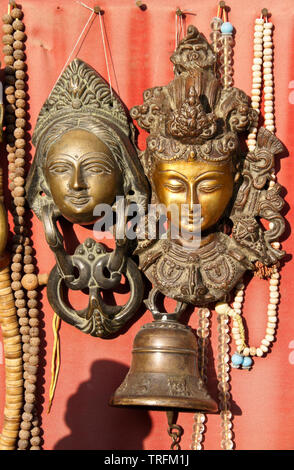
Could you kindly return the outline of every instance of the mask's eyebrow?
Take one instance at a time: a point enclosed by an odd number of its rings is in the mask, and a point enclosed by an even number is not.
[[[79,158],[84,164],[85,160],[92,160],[92,162],[95,158],[96,162],[98,159],[100,162],[104,162],[113,169],[115,168],[115,166],[112,157],[107,154],[103,152],[88,152]]]
[[[204,179],[212,178],[216,176],[217,177],[224,175],[225,173],[224,171],[216,170],[209,170],[211,171],[207,171],[193,178],[194,181],[198,181]]]
[[[173,169],[168,169],[166,170],[159,170],[158,173],[170,173],[171,175],[176,174],[176,175],[181,177],[181,178],[186,180],[187,179],[185,175]]]
[[[46,160],[46,165],[51,165],[59,162],[66,163],[70,163],[76,160],[74,158],[73,156],[68,154],[60,153],[59,155],[58,153],[57,159],[55,155],[49,156],[48,157]]]

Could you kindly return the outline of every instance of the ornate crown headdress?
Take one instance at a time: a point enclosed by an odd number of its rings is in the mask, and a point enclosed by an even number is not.
[[[154,160],[207,160],[217,162],[229,161],[238,151],[239,142],[237,134],[248,129],[258,118],[258,114],[250,105],[250,99],[244,92],[236,88],[224,89],[217,78],[214,69],[216,58],[208,42],[195,26],[189,26],[187,36],[179,44],[171,59],[174,64],[175,79],[166,86],[149,89],[144,92],[144,104],[131,109],[131,116],[136,119],[140,127],[148,131],[150,135],[147,139],[147,149],[142,156],[143,165],[148,173],[152,167]]]
[[[129,137],[130,128],[126,112],[122,103],[113,91],[112,94],[108,84],[94,69],[80,59],[76,58],[68,65],[57,82],[48,98],[45,102],[40,112],[32,139],[34,145],[36,146],[47,128],[52,125],[53,120],[63,119],[68,115],[72,116],[76,113],[79,114],[86,114],[110,120],[125,134]]]
[[[50,199],[50,192],[43,174],[43,163],[50,145],[59,137],[71,128],[82,128],[95,133],[96,128],[99,127],[99,134],[103,140],[102,133],[106,139],[111,150],[116,152],[117,159],[125,181],[124,187],[126,192],[131,191],[131,195],[125,195],[131,200],[139,201],[146,207],[148,194],[148,185],[139,161],[134,143],[134,136],[133,129],[124,106],[120,99],[110,88],[107,82],[89,65],[77,58],[68,65],[57,82],[48,98],[41,109],[34,132],[32,140],[37,150],[27,181],[26,189],[28,201],[38,217],[41,217],[42,208]],[[131,175],[136,175],[132,179]]]

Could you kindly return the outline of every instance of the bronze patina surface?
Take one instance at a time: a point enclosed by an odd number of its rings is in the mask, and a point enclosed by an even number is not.
[[[133,248],[126,237],[116,240],[116,246],[113,252],[107,252],[104,246],[94,240],[88,239],[76,249],[72,257],[65,252],[63,236],[57,226],[57,219],[62,216],[71,222],[86,225],[92,224],[99,218],[92,213],[98,204],[108,204],[116,211],[116,196],[124,198],[126,206],[132,203],[141,204],[145,209],[148,201],[148,186],[133,143],[133,132],[123,105],[101,76],[81,60],[75,59],[64,71],[41,110],[33,136],[33,142],[36,147],[36,155],[28,177],[27,190],[27,198],[32,208],[44,224],[46,239],[56,258],[56,265],[51,272],[48,284],[48,298],[56,313],[63,319],[81,330],[94,336],[104,337],[117,332],[138,309],[143,298],[143,286],[140,273],[136,265],[130,258]],[[124,306],[108,305],[103,299],[102,290],[117,289],[123,275],[128,280],[130,288],[130,298]],[[79,311],[74,310],[66,301],[66,289],[77,290],[89,289],[89,302],[86,309]]]
[[[182,411],[204,410],[208,412],[217,412],[217,404],[208,394],[200,377],[198,369],[198,359],[196,338],[189,326],[179,324],[175,319],[159,320],[144,325],[135,337],[132,354],[132,365],[126,377],[111,399],[110,404],[114,406],[135,406],[166,410],[175,408]]]
[[[267,266],[276,263],[285,253],[272,247],[271,243],[279,238],[284,229],[284,221],[280,213],[283,204],[278,183],[269,189],[268,183],[274,163],[274,157],[283,150],[283,146],[276,136],[261,126],[257,138],[257,146],[253,152],[242,153],[240,142],[250,127],[257,125],[258,113],[251,107],[249,97],[242,91],[236,88],[223,88],[215,74],[216,57],[206,39],[192,24],[186,37],[179,44],[171,59],[174,65],[175,77],[168,85],[149,89],[144,92],[144,103],[131,109],[131,114],[141,127],[149,133],[146,144],[146,150],[141,153],[140,157],[151,186],[153,203],[174,204],[181,210],[181,204],[188,204],[189,211],[178,223],[181,232],[179,238],[174,239],[170,231],[166,240],[160,239],[141,242],[136,252],[139,256],[141,268],[153,285],[164,294],[180,301],[202,306],[225,298],[247,270],[255,270],[255,263],[260,262]],[[195,248],[188,246],[184,234],[194,233],[200,226],[201,232],[201,244]],[[195,223],[192,211],[193,204],[201,204],[201,220]],[[259,221],[260,217],[272,222],[271,227],[265,230]]]

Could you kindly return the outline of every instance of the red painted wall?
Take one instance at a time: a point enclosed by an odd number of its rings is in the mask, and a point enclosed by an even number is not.
[[[274,38],[275,49],[274,60],[277,135],[286,145],[289,155],[277,163],[278,180],[285,188],[287,228],[283,243],[287,256],[282,270],[280,316],[276,340],[270,354],[256,361],[252,371],[231,370],[231,380],[234,418],[233,423],[234,438],[237,449],[294,449],[294,319],[292,310],[294,286],[293,268],[291,260],[293,241],[290,237],[290,227],[294,222],[290,204],[294,199],[294,166],[291,154],[294,149],[294,136],[292,124],[294,118],[293,15],[292,0],[282,2],[253,0],[244,4],[244,0],[231,0],[229,18],[236,29],[236,44],[234,52],[235,85],[250,94],[254,20],[265,5],[272,13],[272,20],[275,25]],[[167,425],[165,413],[110,408],[107,401],[124,377],[130,364],[133,339],[141,325],[151,320],[151,314],[142,308],[123,334],[115,339],[103,340],[89,337],[63,322],[61,328],[61,369],[51,413],[47,415],[53,337],[51,325],[52,313],[44,289],[42,295],[42,317],[43,343],[40,372],[39,395],[45,449],[168,449],[171,441],[166,432]],[[99,5],[105,10],[104,19],[112,60],[110,70],[112,83],[128,108],[141,102],[144,89],[158,85],[166,85],[174,76],[169,58],[175,46],[175,10],[178,6],[194,14],[187,16],[186,24],[193,23],[208,37],[210,30],[210,20],[216,13],[217,0],[146,0],[147,10],[142,12],[136,5],[134,0],[100,0]],[[34,128],[39,111],[61,71],[90,14],[88,10],[72,0],[56,1],[24,0],[22,4],[28,39],[26,43],[28,74],[30,127]],[[264,335],[268,297],[267,283],[254,278],[247,289],[244,313],[249,331],[249,343],[257,345]],[[87,37],[79,49],[78,56],[88,63],[107,79],[107,73],[98,18],[96,18]],[[54,259],[45,242],[41,223],[33,217],[33,236],[40,273],[47,272],[54,266]],[[205,449],[220,449],[220,416],[211,414],[208,418],[204,445]],[[214,313],[212,319],[212,353],[209,358],[209,391],[216,398],[217,325]],[[182,449],[190,449],[193,414],[181,413],[178,421],[186,429],[182,441]],[[2,342],[0,345],[0,407],[4,399],[4,372]],[[80,241],[91,235],[88,228],[76,227],[76,234]],[[188,324],[197,329],[197,316],[194,312]],[[1,16],[6,10],[6,1],[1,0]],[[75,301],[80,308],[85,299],[78,296]],[[5,160],[4,146],[1,146],[1,161]],[[90,7],[95,4],[93,0],[84,0]],[[141,132],[140,143],[144,147],[144,137]],[[70,250],[74,249],[74,243],[69,241]],[[30,158],[35,153],[32,147]]]

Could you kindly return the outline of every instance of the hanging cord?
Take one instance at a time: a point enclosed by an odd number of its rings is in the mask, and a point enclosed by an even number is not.
[[[103,46],[105,61],[107,70],[108,80],[109,81],[111,96],[113,100],[113,89],[111,80],[110,69],[108,58],[108,54],[109,54],[113,72],[116,84],[118,95],[120,94],[119,92],[119,88],[117,79],[114,66],[110,49],[107,37],[103,13],[104,13],[100,7],[95,5],[94,9],[85,4],[84,3],[77,0],[77,3],[81,4],[81,5],[97,14],[99,17],[100,28]],[[144,6],[141,1],[136,3],[140,3],[140,5],[137,5],[142,9],[144,9]],[[107,51],[106,42],[108,45],[108,53],[107,55]]]
[[[196,14],[192,12],[192,11],[188,9],[184,11],[182,10],[178,7],[175,12],[175,49],[177,48],[183,34],[185,35],[186,33],[186,29],[185,25],[186,15],[189,15],[196,16]]]
[[[177,8],[175,14],[175,49],[177,48],[180,41],[181,36],[182,32],[183,24],[182,18],[183,20],[183,13],[181,9],[179,8]]]
[[[92,12],[89,17],[84,27],[83,28],[81,33],[77,40],[62,69],[59,75],[52,88],[56,87],[55,86],[62,74],[69,62],[81,39],[87,27],[91,21],[95,14],[95,12],[93,9]],[[92,24],[91,25],[86,35],[85,34],[85,38],[89,32],[91,28]],[[88,8],[86,5],[82,4],[84,6],[87,8]]]
[[[80,35],[75,44],[73,49],[70,54],[60,74],[53,87],[53,89],[59,79],[70,60],[73,54],[81,40],[82,37],[92,19],[94,15],[98,15],[99,19],[100,29],[102,41],[107,73],[112,102],[113,100],[113,91],[109,64],[105,36],[105,28],[104,19],[102,19],[103,12],[99,6],[95,6],[93,9],[84,3],[79,1],[75,2],[79,4],[91,11],[91,13]],[[87,36],[96,18],[94,18],[85,36]],[[118,83],[117,86],[118,89]],[[114,74],[115,76],[115,71]],[[117,84],[117,79],[116,82]]]
[[[111,98],[113,102],[113,93],[111,81],[109,66],[108,62],[108,58],[106,48],[104,33],[103,28],[102,20],[101,16],[103,15],[100,13],[99,14],[100,27],[101,33],[103,46],[105,58],[106,66],[107,70],[108,78],[110,88]]]
[[[54,342],[52,354],[51,367],[51,380],[49,392],[49,402],[48,409],[47,413],[49,414],[51,410],[52,405],[56,387],[58,377],[60,368],[60,346],[59,331],[61,323],[60,317],[54,312],[52,323],[53,332],[54,336]]]

